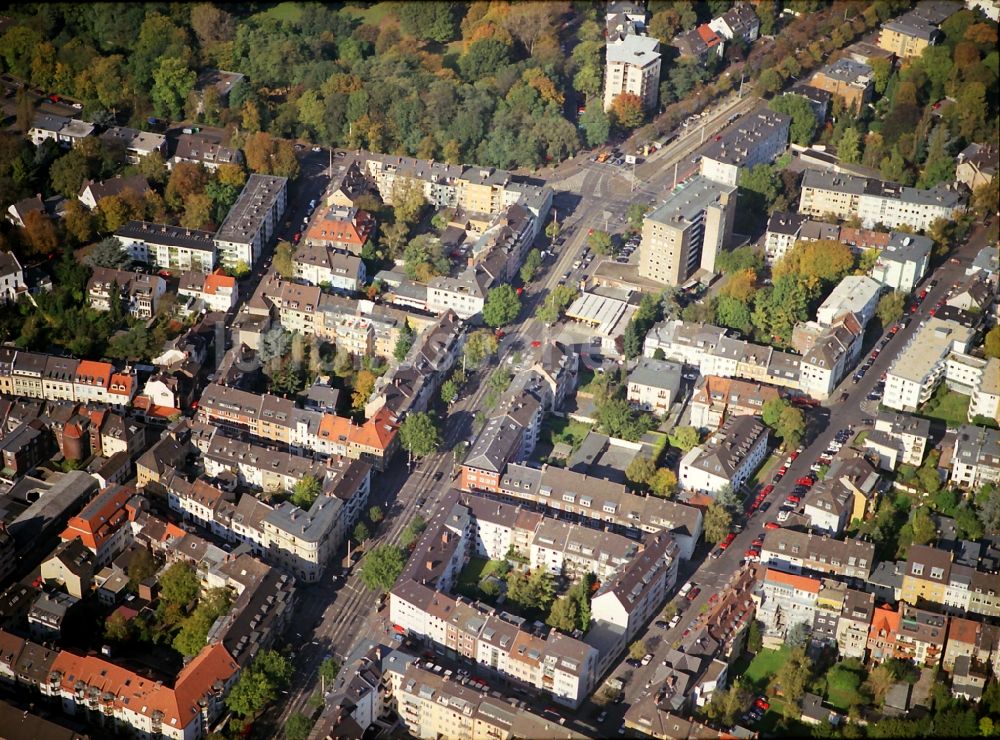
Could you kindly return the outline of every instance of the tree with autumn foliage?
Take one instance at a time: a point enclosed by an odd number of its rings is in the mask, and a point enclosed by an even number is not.
[[[59,234],[56,226],[50,218],[42,212],[32,211],[24,217],[24,232],[31,255],[47,255],[55,252],[59,244]]]
[[[611,108],[611,113],[616,124],[620,127],[627,130],[635,129],[644,122],[644,113],[642,99],[637,95],[630,93],[622,93],[614,98]]]
[[[775,266],[773,273],[775,278],[793,274],[798,276],[809,284],[819,281],[829,284],[836,283],[849,273],[854,267],[855,257],[849,246],[836,240],[823,239],[811,241],[798,241]]]

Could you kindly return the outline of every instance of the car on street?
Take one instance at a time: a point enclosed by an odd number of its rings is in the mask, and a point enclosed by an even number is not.
[[[755,562],[759,560],[760,556],[760,549],[750,548],[745,553],[745,559]]]
[[[642,659],[641,661],[641,665],[644,666],[648,665],[652,660],[653,656],[652,654],[646,654]]]
[[[792,504],[797,504],[801,502],[801,497],[797,495],[793,494],[786,497],[786,502]]]
[[[796,484],[800,486],[804,486],[807,488],[813,485],[814,482],[814,478],[810,476],[804,476],[796,479]]]
[[[670,620],[669,627],[669,628],[673,628],[679,623],[681,618],[680,615],[676,615]]]
[[[695,587],[688,593],[686,597],[688,601],[692,601],[700,594],[701,590],[699,587]]]
[[[762,497],[766,497],[768,495],[774,490],[774,485],[768,484],[762,489],[759,495]]]
[[[765,529],[770,530],[780,529],[781,528],[779,524],[773,521],[769,521],[764,525]]]
[[[686,596],[690,591],[694,584],[690,582],[688,582],[683,585],[679,591],[680,596]]]
[[[735,533],[729,533],[726,537],[719,545],[722,549],[726,549],[732,542],[735,539],[736,535]]]
[[[792,512],[788,509],[786,509],[782,508],[778,513],[777,518],[778,522],[786,522]]]
[[[760,710],[767,711],[770,706],[769,701],[764,697],[762,696],[757,698],[753,705]]]

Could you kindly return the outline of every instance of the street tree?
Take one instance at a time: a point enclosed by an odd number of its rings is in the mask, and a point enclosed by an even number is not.
[[[489,290],[482,312],[484,322],[489,326],[496,328],[507,325],[516,320],[521,308],[520,299],[513,287],[507,284],[502,284]]]
[[[587,145],[592,148],[605,144],[610,136],[611,126],[611,119],[599,101],[594,100],[580,116],[580,122]],[[584,71],[578,72],[578,76]]]
[[[623,129],[632,130],[643,124],[644,114],[642,99],[633,93],[622,93],[615,97],[612,103],[611,113],[616,124]]]
[[[718,542],[725,538],[729,533],[732,525],[732,516],[726,508],[717,503],[712,503],[705,512],[704,523],[704,533],[706,541],[710,543]]]
[[[587,236],[587,245],[592,249],[595,254],[602,256],[610,254],[612,249],[612,240],[611,236],[608,232],[599,230],[594,230]]]
[[[451,404],[458,398],[460,390],[460,386],[454,378],[448,378],[441,384],[440,394],[442,401],[447,404]]]
[[[527,255],[520,269],[520,276],[523,283],[527,284],[531,282],[534,278],[542,264],[542,260],[541,255],[538,249],[532,249]]]
[[[489,357],[497,351],[499,343],[494,333],[483,329],[474,332],[469,335],[463,349],[463,356],[466,367],[477,368]]]
[[[355,542],[361,545],[370,538],[370,531],[364,522],[358,522],[354,528],[352,536]]]
[[[360,576],[363,583],[370,590],[382,593],[389,590],[402,572],[405,562],[405,556],[400,548],[390,545],[382,545],[375,548],[366,554],[362,562]]]
[[[407,415],[400,427],[400,442],[402,446],[411,456],[424,457],[437,451],[441,445],[441,435],[434,417],[430,412],[418,412]]]
[[[894,291],[881,297],[877,305],[876,312],[883,328],[891,326],[903,316],[904,309],[907,298],[906,294],[900,291]]]

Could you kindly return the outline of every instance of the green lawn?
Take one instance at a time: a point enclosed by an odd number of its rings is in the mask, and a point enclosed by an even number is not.
[[[564,417],[550,415],[546,420],[544,427],[552,446],[561,443],[569,444],[574,450],[578,449],[591,429],[591,425]]]
[[[479,598],[478,585],[482,579],[501,570],[504,561],[496,561],[478,557],[472,557],[458,576],[457,590],[461,593]]]
[[[791,651],[791,647],[785,646],[778,650],[762,649],[752,660],[744,675],[759,691],[763,691],[782,664],[786,661]]]
[[[384,18],[392,13],[391,3],[387,2],[381,2],[365,8],[349,5],[345,6],[344,10],[351,13],[363,22],[378,26]]]
[[[928,418],[940,420],[946,423],[949,428],[956,428],[967,422],[970,397],[947,389],[943,383],[934,395],[924,406],[919,413]]]
[[[284,2],[265,11],[264,15],[280,20],[294,22],[300,20],[302,13],[302,7],[299,3],[291,2]]]

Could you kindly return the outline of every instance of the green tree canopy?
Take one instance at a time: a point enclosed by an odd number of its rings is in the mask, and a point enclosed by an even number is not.
[[[388,591],[402,572],[405,562],[405,558],[403,552],[400,548],[389,545],[380,545],[366,554],[362,563],[360,575],[363,583],[369,590],[381,592]]]
[[[440,448],[441,442],[440,432],[434,416],[428,412],[418,412],[407,415],[400,427],[400,442],[403,448],[416,457],[424,457],[434,453]]]
[[[520,299],[513,287],[507,284],[503,284],[492,288],[488,292],[482,312],[484,322],[489,326],[496,328],[510,324],[517,319],[521,305]]]
[[[308,510],[319,496],[321,492],[321,485],[319,480],[315,476],[307,475],[296,482],[291,492],[290,501],[297,506],[303,509]]]
[[[791,116],[790,135],[792,142],[806,147],[812,143],[817,126],[816,116],[808,98],[795,94],[785,94],[771,99],[769,106],[772,110]]]

